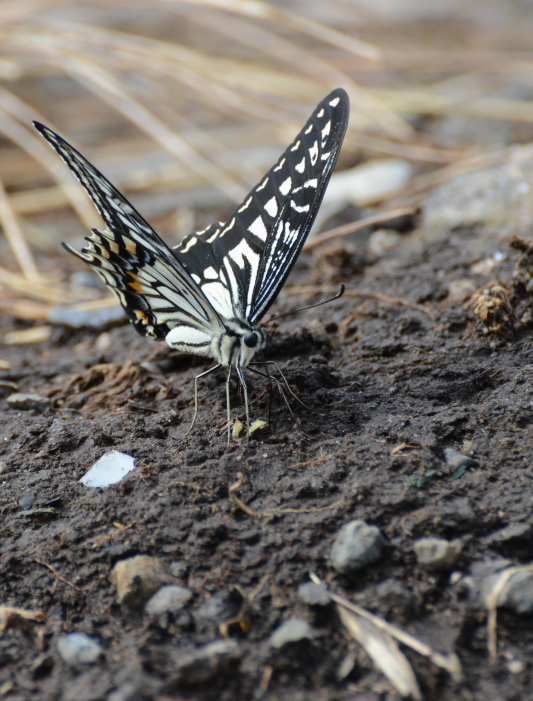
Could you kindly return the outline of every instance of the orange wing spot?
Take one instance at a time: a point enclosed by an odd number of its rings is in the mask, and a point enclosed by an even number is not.
[[[145,325],[149,325],[151,322],[150,315],[149,317],[148,313],[142,310],[134,310],[135,315],[139,321],[140,321]]]
[[[127,285],[132,289],[137,292],[141,294],[144,292],[144,288],[143,284],[139,281],[137,280],[133,280],[135,281],[128,281]]]
[[[128,276],[133,279],[126,282],[128,286],[135,291],[142,294],[145,290],[144,286],[142,282],[137,273],[132,271],[128,271]]]
[[[136,243],[131,240],[127,238],[124,238],[123,240],[127,250],[132,253],[132,254],[137,255],[137,247]]]

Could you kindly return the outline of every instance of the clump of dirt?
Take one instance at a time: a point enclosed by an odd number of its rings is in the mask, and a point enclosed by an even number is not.
[[[314,571],[335,591],[395,623],[443,653],[457,652],[465,675],[460,683],[419,656],[410,656],[425,699],[451,701],[466,694],[478,701],[530,697],[533,636],[529,618],[509,611],[498,616],[498,660],[495,668],[488,655],[483,599],[468,584],[495,567],[528,562],[533,556],[528,538],[511,536],[519,528],[531,527],[532,462],[531,325],[525,324],[531,249],[523,242],[519,273],[511,260],[502,260],[497,276],[509,291],[492,323],[513,328],[513,335],[476,334],[476,316],[446,293],[458,279],[476,289],[481,284],[464,255],[476,232],[463,231],[444,243],[421,243],[420,232],[374,261],[344,272],[347,294],[326,306],[277,321],[268,350],[287,380],[277,375],[294,415],[275,386],[271,396],[267,379],[250,375],[251,418],[271,421],[269,431],[226,445],[225,374],[215,373],[200,381],[200,407],[195,428],[187,434],[194,411],[193,377],[207,368],[201,361],[176,355],[138,336],[130,326],[112,329],[104,352],[97,331],[81,331],[65,342],[2,348],[11,369],[1,371],[6,388],[53,397],[56,405],[42,413],[14,409],[2,398],[0,604],[10,606],[0,641],[0,688],[7,699],[245,699],[340,699],[393,697],[392,689],[350,638],[332,606],[309,603],[297,590]],[[141,554],[155,558],[173,590],[159,595],[165,600],[132,611],[122,604],[111,574],[116,563]],[[337,574],[330,557],[333,540],[342,526],[355,518],[378,527],[385,541],[379,560],[353,574]],[[137,469],[107,489],[87,488],[78,481],[98,458],[112,449],[134,456]],[[461,553],[452,570],[427,571],[416,559],[414,541],[427,536],[454,541]],[[278,308],[283,311],[300,307],[313,269],[303,263],[280,297]],[[61,642],[69,632],[84,633],[95,643],[91,663],[72,662],[72,639]],[[237,383],[231,385],[234,419],[244,415]],[[479,242],[478,255],[492,254],[492,242]],[[323,274],[327,289],[335,289],[337,274]],[[1,330],[8,331],[13,323],[4,318]],[[293,638],[276,647],[282,634]],[[290,625],[271,638],[286,620]]]

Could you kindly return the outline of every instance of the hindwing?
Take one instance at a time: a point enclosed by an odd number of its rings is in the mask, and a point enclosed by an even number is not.
[[[34,123],[35,127],[59,154],[88,193],[107,226],[104,230],[94,229],[81,253],[64,244],[65,248],[91,266],[115,295],[139,333],[159,339],[163,338],[176,326],[191,327],[191,338],[198,338],[196,331],[202,331],[205,338],[223,330],[223,325],[208,300],[172,251],[120,192],[74,148],[53,131],[41,124]]]

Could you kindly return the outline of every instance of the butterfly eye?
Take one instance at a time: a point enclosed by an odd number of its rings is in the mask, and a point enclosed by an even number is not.
[[[257,346],[258,340],[258,334],[255,332],[248,332],[244,337],[244,342],[246,346],[250,348],[254,348]]]

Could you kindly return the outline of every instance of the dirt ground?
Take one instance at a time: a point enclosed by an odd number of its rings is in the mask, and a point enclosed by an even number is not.
[[[510,564],[528,563],[533,554],[532,540],[497,538],[504,526],[532,522],[533,408],[530,385],[533,374],[531,329],[506,327],[505,303],[500,334],[482,334],[479,318],[456,289],[476,290],[493,278],[510,282],[521,253],[467,228],[432,242],[414,220],[404,223],[401,244],[379,258],[364,256],[343,242],[303,256],[275,310],[287,311],[322,298],[294,285],[319,285],[333,292],[343,280],[348,294],[333,303],[277,322],[268,351],[306,407],[289,398],[298,426],[277,392],[273,392],[271,430],[226,446],[224,375],[213,374],[201,383],[201,407],[195,429],[185,437],[193,413],[193,377],[208,366],[138,336],[129,325],[104,332],[58,330],[46,344],[2,347],[2,357],[12,365],[0,378],[24,391],[54,398],[54,406],[41,413],[10,408],[5,397],[1,401],[1,604],[44,613],[40,622],[12,616],[0,640],[0,688],[7,699],[69,700],[136,699],[392,700],[399,697],[343,628],[333,608],[306,605],[296,590],[315,571],[331,588],[445,652],[457,652],[465,675],[460,684],[421,657],[408,653],[426,699],[490,701],[533,698],[531,619],[501,610],[498,620],[498,660],[488,661],[485,606],[460,582],[479,565],[505,556]],[[154,556],[169,568],[171,581],[188,587],[193,594],[179,619],[161,622],[119,605],[111,574],[114,563],[139,554]],[[338,576],[329,562],[332,542],[341,525],[356,518],[378,526],[387,541],[381,559],[351,576]],[[238,642],[234,659],[197,682],[175,677],[180,658],[224,635]],[[104,490],[85,487],[77,481],[100,456],[114,448],[134,456],[138,468],[119,483]],[[452,572],[430,573],[418,564],[412,544],[423,535],[459,540],[462,553]],[[102,645],[103,656],[93,665],[69,666],[58,654],[57,639],[68,631],[85,632]],[[315,637],[276,649],[269,645],[270,634],[292,615],[312,624]],[[252,418],[268,419],[269,392],[266,381],[253,377]],[[477,461],[461,472],[445,461],[446,447],[464,452]],[[497,271],[482,273],[473,265],[501,250]],[[238,508],[228,493],[240,473],[243,483],[233,491],[249,510]],[[243,411],[236,383],[233,391],[234,418]],[[338,668],[352,654],[353,666],[343,679]],[[20,322],[3,319],[3,331],[21,327]],[[24,515],[21,511],[41,508],[54,510]]]

